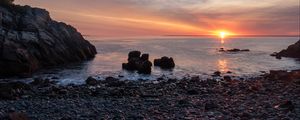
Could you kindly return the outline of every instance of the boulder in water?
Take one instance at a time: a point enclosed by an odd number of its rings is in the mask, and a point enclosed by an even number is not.
[[[163,69],[171,69],[175,67],[175,63],[172,57],[168,58],[170,57],[163,56],[165,57],[161,57],[160,59],[155,59],[154,62],[154,66],[157,66],[162,68]]]
[[[151,74],[151,70],[152,64],[149,60],[149,54],[142,54],[142,56],[140,51],[131,51],[130,53],[129,51],[128,58],[128,63],[123,63],[122,66],[123,69],[131,71],[136,71],[134,70],[138,71],[139,74]]]
[[[300,58],[300,39],[299,41],[292,45],[291,45],[286,49],[279,52],[276,56],[277,58],[277,56],[284,57],[299,58]]]
[[[247,49],[236,49],[238,48],[228,49],[221,48],[220,47],[219,52],[248,52],[251,50]]]
[[[128,60],[138,58],[140,58],[141,52],[139,51],[133,51],[129,52],[128,56]]]

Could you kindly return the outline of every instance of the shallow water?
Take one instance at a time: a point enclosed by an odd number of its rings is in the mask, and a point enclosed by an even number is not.
[[[234,72],[231,75],[242,76],[248,76],[257,75],[261,73],[260,71],[266,71],[280,69],[292,70],[300,68],[300,62],[294,59],[289,58],[285,58],[278,60],[270,56],[271,53],[287,48],[287,46],[296,42],[298,38],[288,37],[239,38],[232,38],[226,39],[223,45],[217,38],[204,38],[170,37],[159,37],[155,38],[130,38],[108,39],[95,40],[91,42],[96,46],[98,53],[94,59],[90,61],[78,64],[74,64],[62,67],[53,68],[50,70],[42,70],[34,76],[56,76],[60,78],[60,83],[65,84],[73,83],[78,84],[82,83],[88,76],[92,75],[97,76],[101,79],[107,76],[125,76],[121,79],[128,79],[132,80],[143,79],[154,79],[157,77],[164,75],[170,77],[183,77],[189,75],[200,75],[203,77],[207,77],[216,71],[220,71],[225,74],[228,71]],[[144,53],[149,53],[151,62],[154,58],[158,58],[162,56],[170,56],[174,58],[177,67],[172,71],[164,71],[154,66],[152,75],[139,75],[135,73],[124,71],[121,68],[121,64],[127,60],[127,53],[132,50],[138,50]],[[250,49],[250,52],[230,53],[220,53],[217,49],[222,47],[230,49],[231,48]]]

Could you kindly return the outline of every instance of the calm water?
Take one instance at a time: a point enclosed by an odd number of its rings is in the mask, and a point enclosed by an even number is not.
[[[226,40],[225,44],[221,44],[220,41],[215,38],[200,38],[166,37],[164,38],[140,38],[106,39],[91,41],[96,47],[98,51],[96,58],[91,61],[79,64],[70,65],[63,67],[42,71],[36,74],[36,76],[52,76],[54,75],[59,77],[62,84],[75,83],[82,83],[89,75],[97,75],[100,79],[109,76],[116,76],[121,75],[126,77],[121,79],[129,79],[133,80],[142,79],[154,79],[157,77],[164,75],[170,77],[183,77],[188,75],[200,75],[204,77],[210,76],[213,72],[218,71],[225,73],[229,71],[233,72],[233,75],[240,76],[260,75],[260,71],[267,71],[277,69],[284,69],[291,70],[300,68],[300,62],[296,60],[288,58],[285,58],[278,60],[269,55],[275,51],[279,51],[296,42],[298,38],[285,38],[281,37],[277,38],[231,38]],[[151,62],[154,58],[158,58],[162,56],[170,56],[174,58],[177,67],[172,71],[164,71],[158,68],[153,68],[153,75],[139,75],[135,73],[124,71],[121,68],[121,64],[127,60],[127,53],[132,50],[139,50],[144,53],[149,53]],[[250,49],[250,52],[232,53],[221,53],[216,50],[221,47],[230,48]]]

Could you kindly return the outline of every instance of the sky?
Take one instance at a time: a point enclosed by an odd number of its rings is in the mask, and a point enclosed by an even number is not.
[[[299,19],[300,9],[299,0],[15,0],[15,4],[27,5],[44,8],[50,12],[52,19],[65,22],[75,27],[83,34],[88,36],[107,37],[134,36],[146,36],[169,35],[206,35],[215,34],[222,31],[237,35],[295,35],[299,34]]]

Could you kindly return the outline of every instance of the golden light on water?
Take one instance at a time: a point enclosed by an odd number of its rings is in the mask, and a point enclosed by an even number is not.
[[[220,32],[219,34],[222,39],[224,39],[227,34],[226,32]]]
[[[218,36],[220,39],[220,41],[223,45],[225,42],[225,38],[229,37],[227,36],[236,35],[231,32],[224,30],[216,30],[214,33],[214,35]]]
[[[221,60],[218,60],[218,63],[219,71],[224,72],[225,72],[229,71],[227,63],[227,60],[223,59],[219,59]]]
[[[226,33],[227,32],[220,32],[219,35],[221,39],[221,43],[224,44],[225,42],[224,37],[225,39]]]

